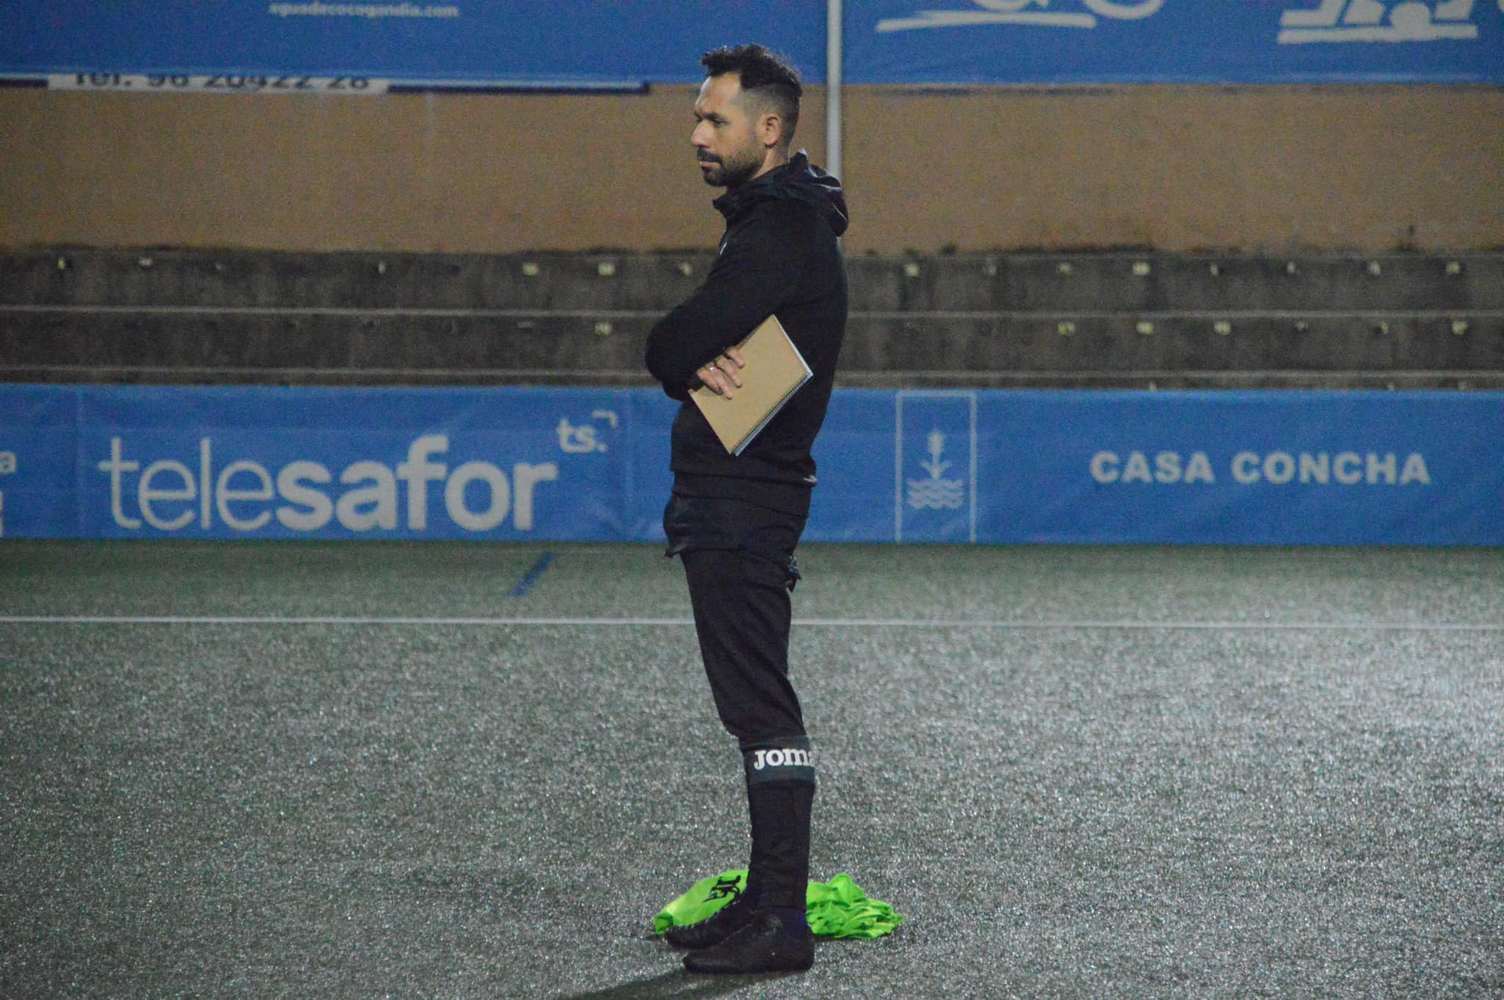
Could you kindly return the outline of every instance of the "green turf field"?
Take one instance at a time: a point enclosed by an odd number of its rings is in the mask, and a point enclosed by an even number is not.
[[[1504,989],[1504,551],[805,546],[791,659],[820,761],[812,874],[846,873],[908,918],[890,939],[822,943],[808,975],[728,981],[689,977],[647,927],[655,910],[698,878],[746,860],[739,757],[711,711],[678,566],[649,546],[573,545],[64,543],[0,542],[0,926],[0,997],[1499,997]]]

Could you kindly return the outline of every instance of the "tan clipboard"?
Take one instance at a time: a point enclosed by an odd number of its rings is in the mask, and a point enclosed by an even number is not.
[[[742,386],[733,390],[730,400],[703,387],[691,390],[690,396],[728,452],[738,456],[801,386],[813,377],[813,373],[776,316],[768,316],[739,346],[746,366],[741,370]]]

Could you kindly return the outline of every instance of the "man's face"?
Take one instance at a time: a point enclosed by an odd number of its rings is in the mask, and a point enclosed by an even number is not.
[[[730,73],[705,79],[694,106],[695,125],[690,138],[696,149],[702,175],[708,185],[734,188],[755,176],[763,165],[765,150],[755,133],[755,120],[744,105],[740,81],[737,74]]]

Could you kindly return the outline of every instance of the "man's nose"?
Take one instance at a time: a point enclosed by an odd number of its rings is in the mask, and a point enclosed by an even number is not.
[[[703,123],[698,123],[692,131],[691,136],[691,144],[697,148],[704,149],[708,149],[708,132]]]

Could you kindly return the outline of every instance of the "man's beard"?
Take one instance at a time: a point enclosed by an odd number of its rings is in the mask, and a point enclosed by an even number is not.
[[[736,154],[729,160],[711,157],[702,153],[699,157],[700,162],[708,162],[714,164],[707,170],[702,171],[705,182],[710,186],[734,188],[752,178],[761,165],[761,160],[755,151],[750,150],[743,154]]]

